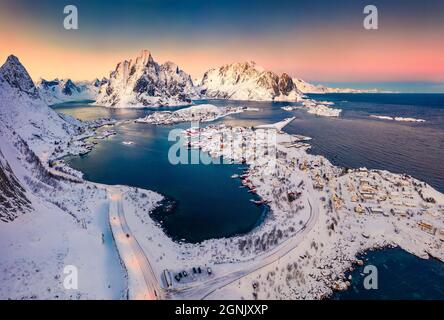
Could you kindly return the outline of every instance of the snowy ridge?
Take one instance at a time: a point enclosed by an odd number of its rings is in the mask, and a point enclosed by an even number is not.
[[[293,81],[298,89],[303,93],[314,93],[318,94],[329,93],[375,93],[382,92],[377,89],[362,89],[340,88],[335,88],[329,87],[322,85],[315,85],[298,78],[293,78]]]
[[[143,50],[139,56],[134,60],[125,60],[117,64],[115,70],[110,74],[108,83],[104,84],[100,87],[99,93],[95,104],[100,105],[117,108],[174,106],[191,104],[191,99],[198,97],[196,90],[190,76],[182,70],[175,64],[171,62],[167,62],[161,65],[154,61],[151,54],[148,50]]]
[[[79,132],[81,126],[79,122],[72,118],[68,117],[63,118],[50,108],[46,104],[41,98],[38,91],[27,72],[15,56],[9,56],[4,65],[0,67],[0,121],[7,127],[11,128],[18,133],[23,140],[27,142],[33,151],[39,156],[52,151],[63,141],[68,142],[71,138],[71,136]]]
[[[38,90],[42,99],[49,105],[70,101],[85,100],[95,100],[97,96],[100,86],[107,81],[106,79],[100,80],[97,79],[91,82],[87,81],[83,81],[75,83],[70,79],[60,79],[56,78],[56,79],[48,81],[44,79],[40,79],[37,83]]]
[[[270,71],[267,71],[257,65],[253,62],[240,63],[228,64],[215,69],[208,70],[204,75],[201,82],[201,91],[204,96],[211,98],[237,100],[274,101],[298,101],[301,96],[301,93],[293,82],[290,76],[284,73],[280,76]]]

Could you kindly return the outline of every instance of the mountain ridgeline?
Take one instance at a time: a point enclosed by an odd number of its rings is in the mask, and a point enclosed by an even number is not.
[[[116,69],[109,75],[109,81],[101,86],[98,95],[96,102],[97,105],[103,105],[116,108],[123,107],[173,106],[190,104],[191,100],[199,97],[198,93],[189,75],[172,62],[167,62],[163,64],[158,64],[153,58],[149,51],[143,50],[139,56],[135,59],[125,60],[117,64]]]
[[[279,101],[298,101],[302,94],[294,83],[292,79],[288,74],[284,73],[280,76],[270,71],[265,70],[257,65],[253,62],[228,64],[216,69],[212,69],[206,72],[203,76],[201,86],[203,94],[210,98],[237,100]]]
[[[297,102],[306,93],[345,93],[377,92],[373,90],[361,90],[332,88],[320,85],[315,85],[297,78],[293,78],[286,73],[278,74],[260,67],[254,62],[245,62],[228,64],[206,71],[199,83],[193,83],[191,76],[174,63],[169,61],[161,64],[155,61],[150,51],[142,50],[140,54],[134,59],[125,60],[118,63],[108,78],[96,79],[92,81],[74,81],[68,78],[48,80],[40,79],[34,87],[31,79],[29,83],[20,82],[23,90],[35,96],[39,95],[45,103],[49,105],[71,101],[88,100],[95,100],[95,105],[117,108],[136,108],[189,105],[195,99],[216,99],[266,101],[280,101]]]

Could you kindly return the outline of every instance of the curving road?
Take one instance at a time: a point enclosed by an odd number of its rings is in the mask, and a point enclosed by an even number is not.
[[[184,287],[169,289],[168,292],[174,294],[175,297],[184,299],[191,298],[196,298],[205,299],[215,292],[231,284],[236,281],[272,264],[284,257],[297,248],[305,236],[312,228],[315,224],[319,215],[319,208],[316,202],[314,208],[308,197],[308,204],[310,208],[310,214],[309,218],[303,227],[292,237],[287,239],[271,252],[262,254],[246,262],[248,266],[240,266],[239,271],[231,271],[225,274],[209,280]],[[115,189],[109,188],[111,202],[115,202],[115,206],[110,205],[110,223],[120,227],[122,234],[115,234],[115,238],[118,245],[121,257],[128,269],[131,268],[131,272],[135,273],[134,278],[143,279],[143,293],[136,294],[136,298],[148,299],[152,300],[168,298],[169,294],[167,295],[165,289],[161,287],[147,256],[128,226],[124,213],[120,192]],[[115,207],[115,213],[111,208]]]
[[[110,223],[119,226],[122,232],[122,234],[114,234],[115,241],[118,242],[119,253],[127,268],[139,279],[143,279],[142,292],[138,292],[135,297],[137,299],[142,299],[155,300],[164,298],[164,292],[161,287],[147,256],[145,254],[142,248],[132,233],[128,225],[125,217],[120,193],[114,189],[109,188],[111,202],[114,202],[114,206],[110,204],[110,211],[109,213]],[[115,206],[117,212],[112,212]],[[121,248],[126,249],[122,252]]]
[[[280,246],[264,257],[264,255],[259,255],[252,259],[252,260],[257,262],[250,265],[237,271],[233,271],[210,280],[198,284],[183,288],[176,288],[175,293],[181,298],[196,298],[205,299],[215,292],[257,271],[274,263],[287,255],[300,245],[301,242],[307,233],[312,229],[316,222],[319,215],[319,208],[315,202],[316,207],[313,208],[312,204],[308,198],[308,202],[310,209],[310,215],[305,225],[292,237],[284,241]]]

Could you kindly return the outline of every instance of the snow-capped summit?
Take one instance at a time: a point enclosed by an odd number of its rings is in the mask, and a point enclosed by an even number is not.
[[[51,151],[51,149],[56,147],[56,142],[65,141],[69,140],[72,135],[79,130],[79,125],[75,119],[68,117],[62,117],[49,107],[40,96],[38,91],[31,78],[25,68],[15,56],[9,56],[5,63],[0,67],[0,133],[4,134],[8,130],[20,136],[39,157]]]
[[[92,82],[93,86],[97,88],[101,88],[99,87],[103,85],[103,84],[108,83],[108,79],[104,77],[100,80],[97,78]]]
[[[37,83],[37,87],[43,100],[49,105],[68,101],[85,100],[95,100],[100,86],[104,80],[101,81],[97,79],[91,82],[85,81],[75,83],[70,79],[58,79],[58,78],[49,81],[41,78]]]
[[[149,50],[143,50],[135,60],[125,60],[118,63],[114,71],[110,73],[109,81],[101,86],[98,97],[95,104],[118,108],[178,105],[185,105],[191,103],[191,99],[198,96],[190,76],[182,70],[175,64],[171,62],[167,62],[161,65],[155,62]]]
[[[9,84],[12,88],[16,88],[19,92],[24,93],[33,98],[38,98],[39,96],[38,92],[31,78],[26,70],[15,55],[9,55],[5,63],[0,67],[0,82],[5,82]]]
[[[210,98],[216,98],[236,100],[278,101],[298,101],[301,95],[290,76],[284,73],[280,76],[257,65],[253,62],[245,62],[241,63],[228,64],[216,69],[210,69],[203,76],[201,84],[202,93]]]

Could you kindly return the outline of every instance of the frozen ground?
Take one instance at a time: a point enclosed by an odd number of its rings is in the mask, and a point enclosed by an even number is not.
[[[251,108],[243,107],[219,107],[209,104],[200,104],[172,112],[168,111],[155,112],[143,118],[136,119],[136,122],[141,123],[146,123],[159,125],[166,124],[173,124],[183,122],[206,122],[213,121],[231,114],[240,113],[247,111],[251,111]]]
[[[108,217],[111,200],[108,196],[108,187],[83,181],[79,173],[66,166],[59,158],[68,154],[78,154],[91,149],[93,145],[86,141],[95,136],[100,127],[113,124],[111,120],[105,119],[88,122],[81,122],[70,117],[59,115],[47,106],[40,96],[26,70],[14,56],[10,56],[0,70],[0,228],[0,276],[1,282],[0,299],[119,299],[128,297],[128,276],[127,269],[119,255]],[[77,285],[67,288],[64,284],[67,277],[77,275]],[[156,205],[154,201],[146,209],[150,210]]]

